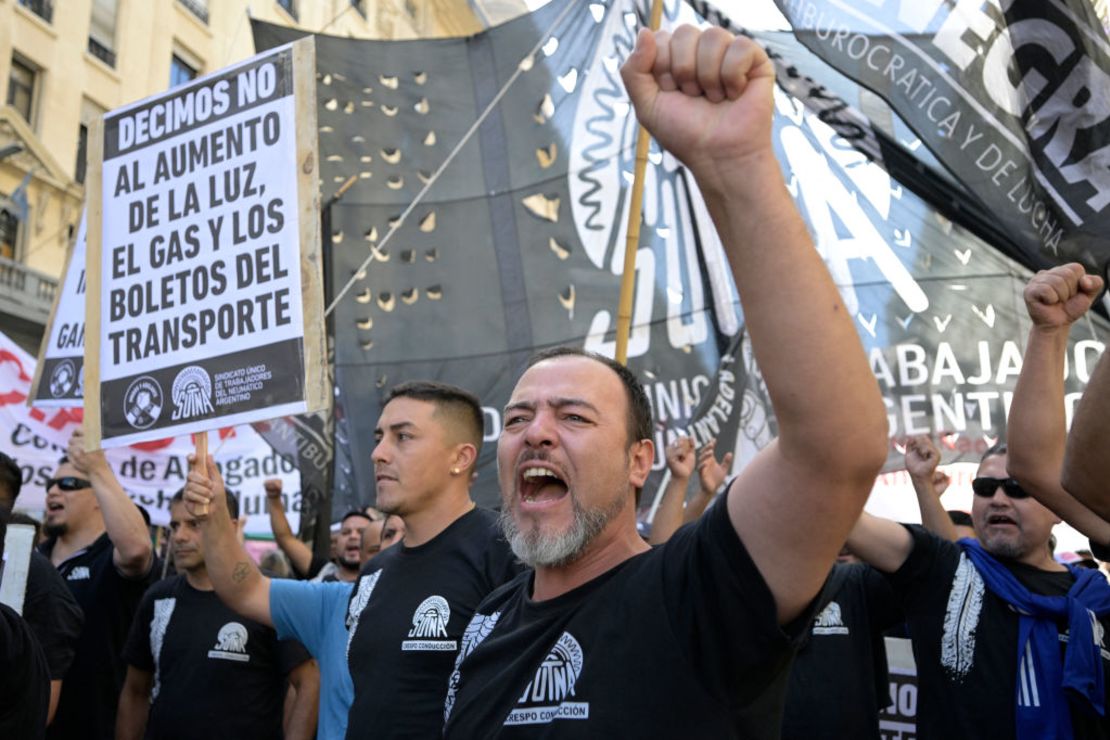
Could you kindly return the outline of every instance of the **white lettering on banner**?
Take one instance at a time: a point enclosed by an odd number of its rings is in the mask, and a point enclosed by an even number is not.
[[[632,327],[627,350],[629,358],[642,356],[652,351],[653,324],[664,318],[668,348],[685,350],[702,345],[710,338],[707,304],[699,260],[705,260],[708,274],[728,273],[721,245],[697,192],[690,190],[680,164],[668,153],[657,148],[650,153],[644,188],[642,242],[637,254]],[[572,175],[569,179],[571,216],[586,255],[596,268],[618,276],[621,272],[630,203],[627,176],[632,170],[629,143],[635,135],[635,120],[616,70],[632,48],[633,37],[620,12],[607,12],[595,57],[599,74],[585,76],[572,128],[576,138],[569,155]],[[591,319],[584,348],[611,356],[616,343],[606,338],[612,336],[615,314],[609,309],[599,309]],[[725,334],[734,334],[738,326],[728,286],[711,285],[717,320]],[[679,5],[674,23],[697,22],[690,7]]]
[[[937,135],[957,143],[971,164],[997,189],[994,198],[1011,203],[1015,216],[1025,221],[1047,249],[1056,253],[1065,230],[1054,214],[1059,211],[1077,226],[1085,221],[1073,206],[1080,202],[1095,215],[1110,205],[1110,147],[1076,146],[1110,118],[1110,102],[1098,92],[1110,86],[1110,65],[1105,44],[1093,43],[1090,56],[1082,53],[1074,64],[1077,43],[1059,23],[1072,24],[1065,11],[1047,4],[1042,18],[1026,18],[1007,25],[997,1],[961,0],[955,3],[867,0],[885,12],[869,11],[839,0],[830,0],[825,7],[809,0],[791,0],[781,3],[796,29],[811,30],[830,52],[860,63],[872,85],[882,78],[897,97],[895,107],[917,109],[932,127],[924,136]],[[1060,192],[1049,177],[1038,174],[1036,187],[1025,174],[1028,167],[1055,173],[1062,180],[1081,189]],[[972,75],[977,89],[971,93],[951,71]],[[898,28],[886,27],[882,18],[897,14]],[[850,18],[851,27],[836,17],[837,10]],[[1041,189],[1052,198],[1052,206],[1037,195]],[[1019,56],[1026,61],[1019,70],[1015,60]],[[1036,162],[1027,147],[1042,155]],[[990,129],[993,135],[983,138],[983,128]]]
[[[231,80],[224,78],[189,90],[174,98],[160,102],[119,119],[117,147],[120,152],[172,134],[182,129],[205,123],[209,119],[226,114],[232,105]],[[244,70],[235,77],[235,96],[237,106],[243,107],[271,97],[276,92],[277,72],[273,62],[268,61],[258,66]]]

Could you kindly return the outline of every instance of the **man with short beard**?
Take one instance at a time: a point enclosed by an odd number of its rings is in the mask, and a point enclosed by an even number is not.
[[[113,739],[118,695],[127,671],[120,655],[140,599],[154,576],[154,557],[149,531],[140,512],[119,483],[101,451],[85,452],[83,434],[75,432],[54,477],[48,483],[44,529],[48,538],[39,549],[54,564],[84,612],[84,624],[54,718],[46,737],[103,740]]]
[[[1049,544],[1052,527],[1060,520],[1007,475],[1007,447],[1003,444],[986,451],[973,482],[972,520],[980,542],[964,539],[955,544],[918,528],[863,514],[847,542],[852,551],[886,575],[903,606],[917,664],[919,692],[917,723],[919,738],[1110,738],[1110,724],[1106,720],[1108,655],[1104,636],[1110,625],[1110,588],[1099,572],[1066,567],[1053,560]]]
[[[210,511],[201,518],[209,574],[219,597],[235,611],[256,621],[276,626],[279,637],[296,637],[319,659],[322,673],[320,738],[426,738],[440,734],[443,692],[466,626],[482,597],[521,571],[497,527],[494,513],[475,508],[469,490],[482,441],[483,421],[477,398],[460,388],[432,382],[409,382],[393,388],[383,408],[375,431],[377,444],[372,454],[376,478],[376,508],[404,519],[404,543],[383,551],[365,565],[356,584],[298,582],[263,578],[234,536],[234,530],[223,503],[220,475],[209,457],[207,471],[191,471],[184,493],[187,505],[210,504]]]
[[[445,737],[680,737],[685,738],[778,737],[788,667],[793,649],[812,616],[812,605],[885,460],[887,423],[882,400],[852,321],[790,198],[771,144],[774,67],[758,44],[716,28],[701,31],[687,25],[671,33],[642,31],[621,73],[638,118],[652,136],[693,172],[731,263],[753,347],[773,403],[780,433],[729,486],[728,492],[697,521],[678,530],[665,544],[651,550],[636,530],[635,501],[655,458],[650,404],[637,376],[610,359],[573,349],[550,350],[532,359],[505,407],[497,457],[506,531],[516,555],[535,568],[483,600],[468,629],[445,703]]]
[[[341,519],[339,532],[332,532],[331,557],[327,560],[314,554],[311,548],[294,534],[285,515],[281,479],[266,479],[264,486],[272,532],[278,546],[288,558],[292,569],[298,578],[319,582],[330,582],[335,581],[354,582],[359,577],[361,532],[373,522],[365,511],[353,510],[346,513]]]

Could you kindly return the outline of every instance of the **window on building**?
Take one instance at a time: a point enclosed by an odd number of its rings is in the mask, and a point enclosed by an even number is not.
[[[185,61],[176,53],[172,55],[170,75],[170,88],[176,87],[186,83],[194,79],[198,76],[198,69]]]
[[[281,7],[291,16],[295,19],[298,18],[295,0],[276,0],[277,4]]]
[[[19,4],[37,15],[48,23],[52,23],[53,8],[53,0],[18,0]]]
[[[209,20],[208,5],[208,0],[178,0],[179,3],[185,7],[195,16],[207,25]]]
[[[108,65],[114,68],[116,63],[115,41],[118,6],[118,0],[93,0],[88,41],[88,52]]]
[[[0,207],[0,257],[8,259],[15,259],[18,236],[19,220],[15,215]]]
[[[7,103],[15,108],[25,119],[28,123],[32,122],[35,85],[37,73],[34,68],[17,57],[12,57],[8,88]]]
[[[75,168],[75,181],[84,184],[86,174],[88,137],[94,121],[105,113],[105,109],[86,98],[83,99],[78,134],[78,147]]]

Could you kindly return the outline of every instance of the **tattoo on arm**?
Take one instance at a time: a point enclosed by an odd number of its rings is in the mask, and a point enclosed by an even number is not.
[[[248,563],[245,561],[239,561],[234,567],[232,574],[232,580],[236,583],[242,583],[247,578],[250,569]]]

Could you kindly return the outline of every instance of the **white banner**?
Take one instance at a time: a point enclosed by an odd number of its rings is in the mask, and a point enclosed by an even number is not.
[[[30,404],[41,407],[70,407],[83,405],[84,379],[84,353],[86,282],[86,215],[83,211],[78,230],[77,238],[70,252],[63,281],[53,308],[40,354],[41,371],[36,375]]]

